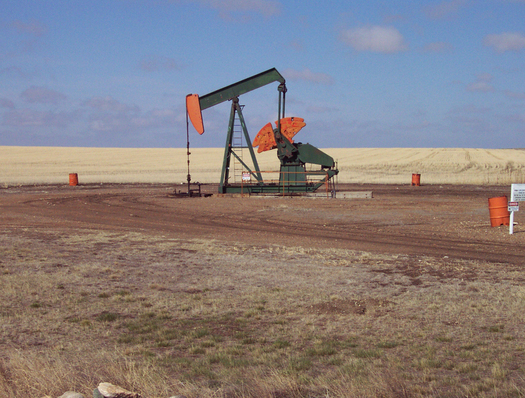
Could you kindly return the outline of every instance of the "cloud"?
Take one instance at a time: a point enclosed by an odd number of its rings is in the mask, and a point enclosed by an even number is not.
[[[25,72],[22,68],[14,66],[12,66],[8,67],[0,68],[0,75],[7,75],[11,77],[21,78],[25,79],[31,77],[31,74]]]
[[[94,97],[84,102],[84,105],[93,110],[87,119],[87,123],[91,131],[96,132],[111,132],[142,133],[147,130],[156,130],[170,128],[184,121],[184,112],[177,112],[171,109],[154,109],[143,113],[138,106],[123,103],[110,96],[105,97]]]
[[[244,14],[249,13],[256,13],[268,17],[279,15],[282,7],[280,1],[270,0],[187,0],[191,3],[195,3],[217,10],[222,18],[226,18],[230,19],[232,13],[240,13]]]
[[[500,53],[508,51],[519,51],[525,48],[525,37],[523,34],[516,32],[508,32],[504,33],[498,34],[493,34],[485,36],[484,41],[484,45],[488,47],[493,47],[494,50]]]
[[[84,105],[93,109],[93,113],[88,116],[88,125],[90,130],[98,132],[115,132],[130,131],[132,126],[131,120],[140,116],[140,108],[136,105],[128,105],[117,100],[110,96],[105,97],[94,97],[84,102]]]
[[[266,17],[276,16],[280,14],[282,9],[282,3],[278,0],[158,0],[154,1],[146,0],[142,0],[145,2],[157,3],[188,4],[195,4],[212,9],[217,10],[222,18],[232,19],[232,14],[260,14]]]
[[[481,107],[470,104],[457,106],[450,109],[446,114],[446,118],[456,125],[456,127],[463,131],[467,130],[474,131],[478,134],[481,132],[490,132],[494,130],[494,127],[488,118],[493,114],[493,109],[489,107]]]
[[[10,22],[10,26],[14,29],[19,33],[24,34],[28,34],[40,37],[46,34],[48,30],[47,26],[38,21],[34,20],[28,23],[17,20]]]
[[[493,92],[494,88],[491,83],[492,79],[493,79],[492,75],[486,73],[478,76],[476,80],[474,82],[467,85],[466,90],[470,92]]]
[[[174,125],[183,120],[180,120],[180,113],[172,109],[154,109],[147,112],[143,115],[131,118],[130,122],[134,127],[145,128],[160,128]]]
[[[0,107],[5,108],[14,109],[15,107],[14,103],[10,100],[5,98],[0,98]]]
[[[342,31],[340,37],[343,42],[357,51],[366,51],[389,54],[401,52],[407,50],[408,47],[404,40],[403,36],[396,28],[388,26],[367,26],[365,27],[355,28]]]
[[[426,45],[423,47],[423,51],[429,53],[439,53],[450,52],[454,49],[453,48],[452,44],[445,42],[433,42],[435,43],[430,43]]]
[[[27,102],[31,103],[35,103],[56,104],[61,101],[67,98],[65,95],[54,90],[45,87],[39,86],[31,86],[31,87],[22,92],[20,96]]]
[[[25,126],[40,127],[65,127],[79,118],[80,114],[78,111],[68,112],[37,111],[30,109],[21,109],[19,110],[12,110],[5,113],[3,123],[4,125],[21,127]]]
[[[167,57],[161,56],[150,56],[141,61],[140,65],[140,69],[147,72],[165,71],[180,70],[182,69],[182,65],[178,63],[175,59]]]
[[[280,14],[281,10],[281,3],[277,1],[267,0],[208,0],[207,2],[214,8],[228,12],[236,11],[245,12],[254,12],[259,13],[267,17]]]
[[[289,43],[289,47],[295,50],[296,51],[300,52],[304,51],[305,47],[304,48],[304,43],[301,41],[297,41],[297,40]]]
[[[508,98],[521,100],[525,100],[525,92],[516,92],[509,90],[505,90],[504,93]]]
[[[119,132],[126,131],[127,133],[142,132],[146,130],[153,130],[158,129],[171,128],[175,125],[180,124],[183,120],[183,113],[170,109],[154,109],[144,113],[131,114],[122,112],[116,113],[110,113],[94,114],[89,117],[89,126],[91,130],[101,132]]]
[[[315,73],[311,71],[308,68],[301,71],[290,69],[286,69],[283,73],[286,79],[293,80],[301,80],[320,84],[324,84],[329,85],[334,83],[332,77],[324,73]]]
[[[130,121],[128,115],[124,114],[107,114],[97,115],[99,114],[90,116],[89,125],[90,129],[96,131],[103,132],[120,131],[129,130]]]
[[[467,0],[453,0],[449,1],[442,1],[442,2],[424,7],[423,11],[429,19],[443,19],[448,18],[457,14],[459,10],[463,7],[467,5]]]
[[[140,112],[140,108],[135,105],[129,105],[122,103],[110,96],[104,97],[94,97],[84,102],[84,105],[103,112],[128,113],[136,113]]]

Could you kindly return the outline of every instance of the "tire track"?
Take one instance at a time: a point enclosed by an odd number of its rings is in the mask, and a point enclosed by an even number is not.
[[[137,231],[155,234],[169,234],[194,238],[250,242],[254,244],[272,244],[302,246],[331,247],[398,254],[409,254],[486,261],[501,263],[524,264],[523,254],[525,245],[500,242],[488,242],[482,239],[449,237],[446,233],[437,233],[420,222],[407,225],[401,222],[406,229],[396,228],[396,223],[384,223],[381,219],[347,223],[335,222],[331,219],[308,217],[308,213],[292,214],[286,210],[274,211],[270,209],[263,215],[254,213],[260,201],[245,199],[232,200],[224,199],[212,201],[205,199],[174,199],[156,192],[122,191],[98,193],[86,192],[74,195],[46,194],[40,193],[15,197],[8,203],[1,197],[4,214],[10,218],[2,225],[17,226],[29,225],[49,227],[82,228],[113,231]],[[301,203],[302,211],[310,206],[321,206],[324,213],[333,216],[339,209],[330,202]],[[413,194],[403,200],[413,200]],[[233,209],[231,205],[236,205],[239,209]]]

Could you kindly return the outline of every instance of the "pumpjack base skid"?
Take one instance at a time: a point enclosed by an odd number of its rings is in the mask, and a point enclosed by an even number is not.
[[[253,194],[270,194],[293,195],[298,195],[310,193],[315,192],[318,188],[318,186],[311,184],[304,186],[286,186],[284,187],[277,184],[258,185],[245,185],[234,184],[223,187],[223,193],[226,194],[230,193]]]

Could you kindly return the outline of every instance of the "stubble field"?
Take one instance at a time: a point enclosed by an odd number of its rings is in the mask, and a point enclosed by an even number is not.
[[[454,184],[499,185],[525,181],[525,149],[413,148],[336,148],[323,150],[337,161],[340,172],[339,183],[409,184],[412,173],[421,174],[422,182],[429,184]],[[185,182],[187,174],[186,148],[156,149],[34,147],[0,147],[0,185],[56,183],[67,183],[68,173],[78,173],[80,182],[85,183],[170,183]],[[218,183],[220,175],[224,150],[219,148],[191,148],[190,169],[192,180],[204,183]],[[277,170],[279,164],[274,150],[257,155],[261,171]],[[249,156],[246,149],[245,158]]]
[[[69,389],[88,395],[101,381],[108,381],[149,397],[167,397],[180,394],[190,397],[519,397],[525,395],[525,272],[525,220],[519,211],[513,236],[505,226],[491,228],[486,198],[508,194],[510,182],[523,183],[523,151],[491,152],[502,159],[480,161],[483,150],[397,150],[398,161],[379,161],[395,150],[363,150],[339,158],[341,191],[373,191],[374,199],[250,198],[180,198],[173,194],[185,179],[185,149],[180,157],[139,151],[125,163],[109,150],[85,149],[88,158],[76,154],[76,163],[60,160],[60,147],[46,161],[36,153],[8,162],[2,156],[0,198],[0,397],[57,397]],[[200,169],[195,159],[195,180],[205,181],[217,166]],[[79,172],[80,186],[67,186],[68,172]],[[422,187],[410,187],[410,175],[421,172]],[[469,168],[454,158],[469,155]],[[489,183],[468,180],[476,172]],[[217,186],[205,185],[203,189],[213,193]],[[143,165],[149,164],[148,172],[139,173]],[[170,182],[156,180],[171,177]]]

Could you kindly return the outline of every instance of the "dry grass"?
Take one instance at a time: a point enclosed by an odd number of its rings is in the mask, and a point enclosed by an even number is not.
[[[73,235],[55,231],[13,229],[0,236],[0,397],[58,395],[69,389],[89,395],[98,382],[107,381],[154,398],[180,394],[192,397],[392,397],[441,396],[519,397],[525,394],[525,333],[523,329],[525,296],[521,270],[489,264],[424,257],[384,255],[346,250],[259,246],[176,239],[132,233],[79,232]]]
[[[403,184],[410,183],[412,173],[420,173],[422,184],[454,184],[505,185],[525,182],[525,150],[520,149],[402,148],[339,148],[324,150],[337,161],[340,172],[338,179],[340,183],[376,183]],[[62,148],[58,147],[5,147],[0,147],[0,184],[7,185],[43,183],[68,183],[68,173],[79,173],[79,183],[177,183],[186,181],[187,170],[186,149],[181,148],[165,149]],[[192,180],[204,183],[215,183],[219,181],[222,162],[223,148],[196,148],[191,150],[191,168]],[[262,171],[273,171],[278,169],[278,161],[274,150],[259,155],[258,160]]]

